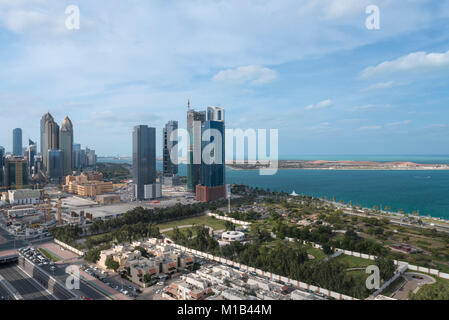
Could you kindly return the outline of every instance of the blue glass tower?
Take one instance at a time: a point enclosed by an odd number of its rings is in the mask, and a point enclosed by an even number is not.
[[[156,129],[149,127],[146,125],[139,125],[134,127],[133,134],[133,165],[132,169],[133,173],[133,182],[136,187],[135,195],[137,200],[145,200],[145,186],[155,184],[156,180]]]
[[[16,156],[21,156],[23,155],[22,138],[22,129],[20,128],[15,128],[13,131],[13,155]]]

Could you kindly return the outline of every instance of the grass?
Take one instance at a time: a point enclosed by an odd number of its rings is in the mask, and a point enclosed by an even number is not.
[[[395,280],[381,293],[382,295],[390,297],[400,286],[405,280],[404,280],[402,276],[400,276]]]
[[[158,226],[160,231],[164,229],[177,227],[185,225],[206,225],[214,229],[215,230],[224,230],[226,221],[213,218],[209,216],[200,216],[196,217],[190,218],[168,222],[167,223],[157,224],[157,228]]]
[[[374,261],[367,259],[363,259],[363,258],[346,255],[343,254],[336,258],[339,261],[346,263],[348,266],[348,268],[365,268],[370,265],[374,264]]]
[[[307,247],[306,249],[308,254],[309,254],[315,257],[316,258],[311,260],[315,261],[318,261],[323,260],[326,256],[322,250],[320,249],[315,248],[311,247]]]
[[[39,250],[43,255],[49,259],[54,262],[60,261],[60,259],[48,251],[42,248],[39,248]]]

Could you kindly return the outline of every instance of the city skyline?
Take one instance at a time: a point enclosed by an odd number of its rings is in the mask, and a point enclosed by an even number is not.
[[[99,155],[131,155],[131,128],[141,122],[160,129],[169,119],[179,120],[179,127],[186,127],[184,116],[186,99],[191,99],[192,107],[217,105],[228,109],[229,128],[279,128],[279,154],[337,154],[446,154],[445,140],[449,130],[446,90],[449,64],[448,26],[445,20],[449,15],[449,1],[423,1],[410,3],[406,6],[389,1],[289,1],[278,7],[275,1],[243,4],[231,1],[229,6],[211,2],[199,8],[194,4],[172,4],[169,12],[158,1],[151,3],[141,2],[138,10],[117,1],[115,6],[102,6],[99,2],[80,4],[81,28],[75,31],[66,30],[64,24],[66,1],[44,0],[31,6],[19,1],[0,3],[0,36],[3,48],[0,70],[3,79],[9,79],[0,91],[2,118],[9,125],[0,127],[1,145],[11,151],[10,131],[17,126],[23,128],[23,137],[37,140],[39,128],[34,119],[49,111],[59,120],[68,114],[77,127],[77,142],[94,147]],[[365,26],[367,4],[378,4],[381,12],[381,30],[368,30]],[[160,131],[156,138],[158,151],[162,137]],[[12,117],[17,113],[28,114],[25,118]]]

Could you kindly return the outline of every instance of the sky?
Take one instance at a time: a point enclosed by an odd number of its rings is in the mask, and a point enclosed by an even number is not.
[[[158,151],[161,147],[161,129],[168,120],[178,120],[180,128],[186,125],[186,105],[189,98],[194,109],[203,110],[212,105],[226,108],[226,128],[279,129],[279,155],[340,154],[449,154],[449,0],[443,0],[184,0],[94,0],[0,0],[0,145],[12,151],[12,129],[22,127],[24,144],[28,138],[39,142],[40,117],[49,111],[59,124],[68,115],[73,122],[75,142],[96,150],[98,155],[132,155],[132,126],[146,124],[157,129]],[[68,5],[77,5],[80,12],[80,29],[70,30],[66,27]],[[367,29],[365,22],[369,16],[365,10],[371,4],[379,7],[380,30]]]

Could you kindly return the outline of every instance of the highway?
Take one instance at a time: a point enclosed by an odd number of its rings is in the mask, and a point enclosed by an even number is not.
[[[7,281],[19,292],[25,300],[54,300],[54,298],[42,287],[33,279],[32,279],[21,270],[16,263],[9,263],[0,265],[0,273],[4,278]]]
[[[15,300],[9,293],[7,289],[3,287],[3,286],[0,282],[0,300]]]
[[[81,281],[79,290],[74,289],[73,292],[77,295],[86,297],[90,299],[97,300],[108,300],[108,297],[84,282],[85,281]],[[61,283],[65,284],[68,275],[65,271],[65,268],[71,264],[58,264],[60,263],[54,265],[56,270],[52,271],[48,265],[41,266],[41,268],[47,272]]]

